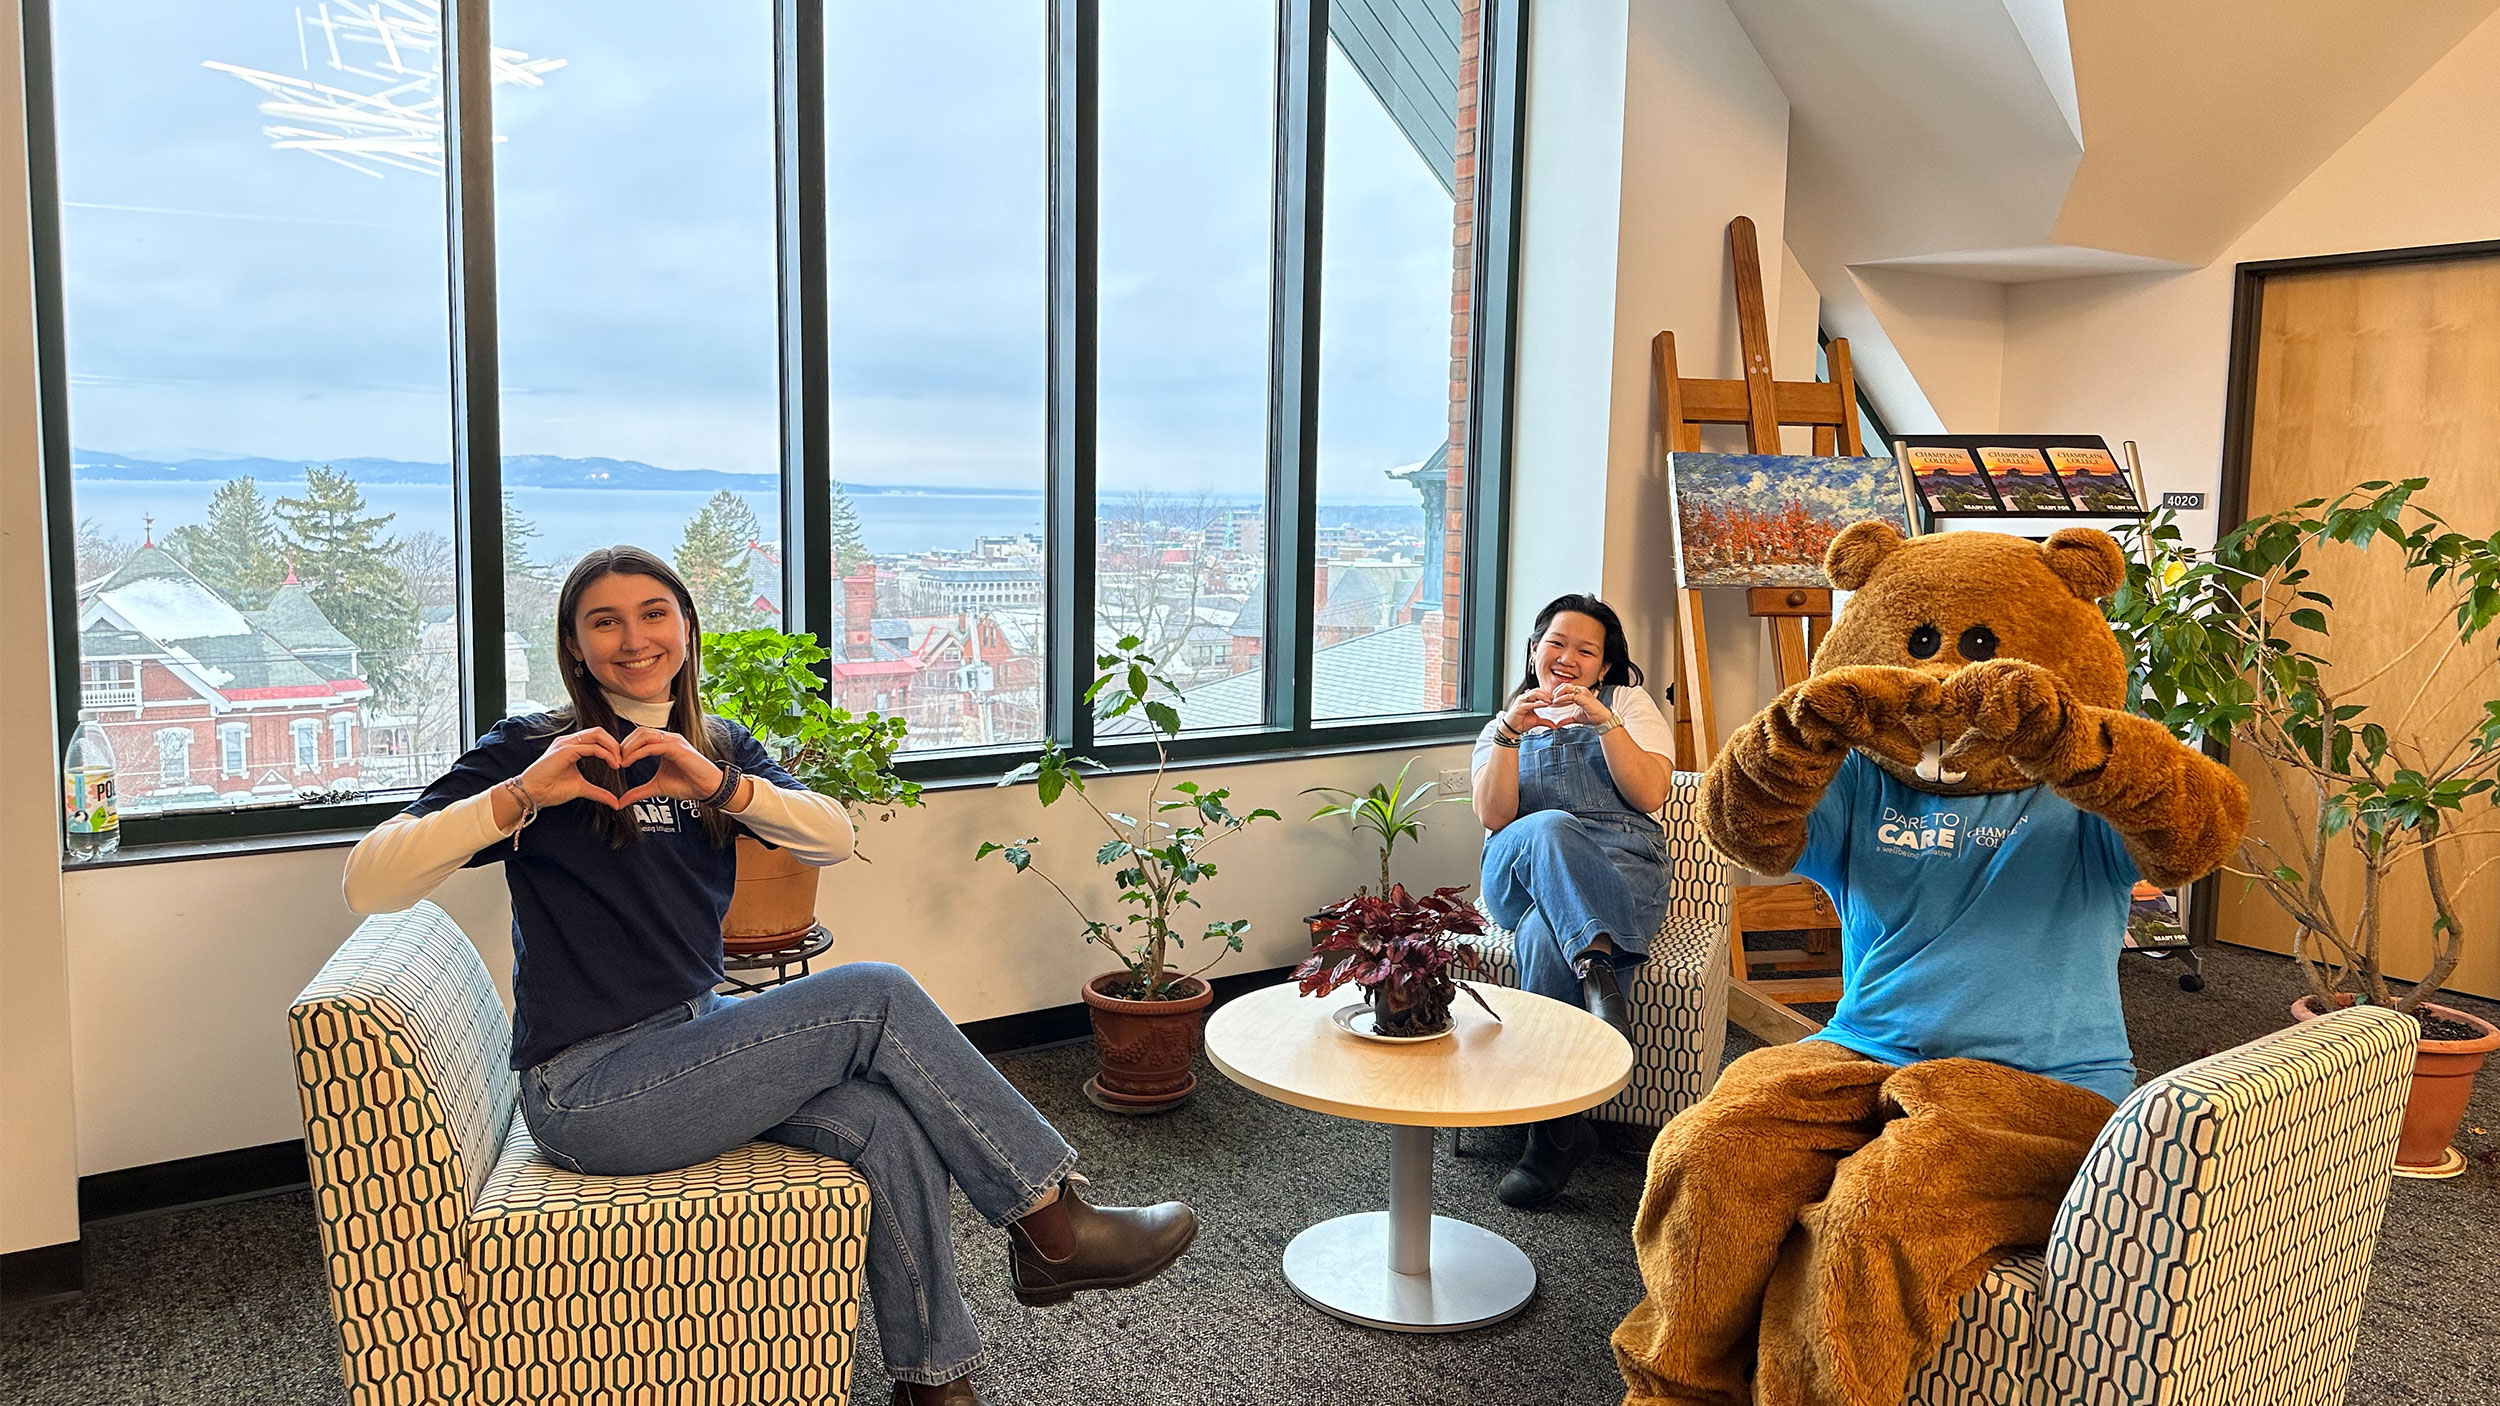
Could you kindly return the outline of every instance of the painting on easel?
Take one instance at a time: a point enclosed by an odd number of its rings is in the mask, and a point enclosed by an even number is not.
[[[1908,536],[1909,513],[1898,470],[1892,459],[1676,452],[1667,457],[1680,586],[1829,586],[1821,562],[1830,540],[1847,525],[1866,520],[1888,521]]]

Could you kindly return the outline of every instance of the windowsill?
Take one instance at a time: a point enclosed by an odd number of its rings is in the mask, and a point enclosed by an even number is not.
[[[107,858],[61,861],[63,874],[101,871],[145,865],[348,847],[362,839],[370,827],[344,827],[255,836],[166,842],[124,847]],[[1174,772],[1298,761],[1313,758],[1392,750],[1457,745],[1467,742],[1483,727],[1484,715],[1450,713],[1448,735],[1331,744],[1323,740],[1287,751],[1270,748],[1173,759],[1169,766]],[[924,781],[923,792],[992,789],[998,785],[996,773]],[[1152,758],[1109,766],[1101,775],[1121,775],[1153,771]],[[997,772],[1007,771],[1014,763],[1002,762]]]

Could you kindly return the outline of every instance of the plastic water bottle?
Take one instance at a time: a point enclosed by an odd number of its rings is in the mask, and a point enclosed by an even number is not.
[[[118,850],[119,838],[114,757],[103,729],[95,722],[92,710],[81,710],[80,723],[67,745],[63,764],[66,847],[70,860],[87,860],[109,856]]]

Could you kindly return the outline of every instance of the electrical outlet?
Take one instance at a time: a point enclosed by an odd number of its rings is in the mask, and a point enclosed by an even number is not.
[[[1470,791],[1470,777],[1466,768],[1444,768],[1439,773],[1438,791],[1443,795],[1466,794]]]

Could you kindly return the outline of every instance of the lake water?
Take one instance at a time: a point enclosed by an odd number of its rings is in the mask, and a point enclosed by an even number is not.
[[[592,547],[629,542],[670,556],[688,523],[711,497],[711,490],[550,489],[512,489],[513,504],[540,532],[529,548],[534,559],[570,561]],[[883,556],[970,549],[976,537],[1043,532],[1045,504],[1040,492],[1002,493],[855,492],[851,496],[869,552]],[[140,541],[150,514],[158,541],[178,525],[201,522],[216,485],[83,480],[75,488],[75,514],[95,521],[108,537]],[[452,534],[452,504],[448,487],[371,483],[362,489],[370,513],[396,515],[385,531],[392,534],[429,530]],[[1321,524],[1422,532],[1419,503],[1322,503]],[[781,509],[775,493],[740,493],[769,532]],[[260,482],[267,499],[302,493],[302,480]],[[1237,507],[1257,506],[1246,497]]]

